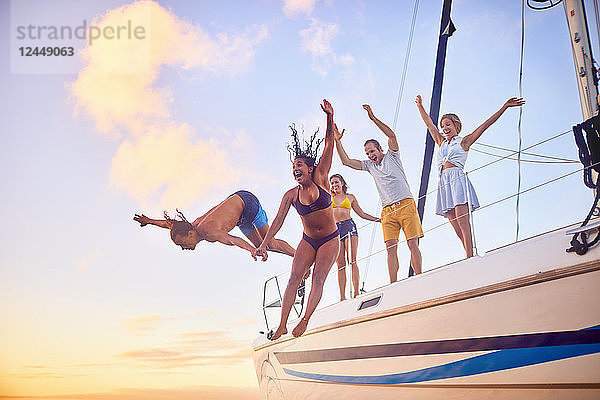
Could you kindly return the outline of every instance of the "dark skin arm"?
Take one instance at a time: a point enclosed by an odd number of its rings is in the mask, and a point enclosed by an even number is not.
[[[314,179],[318,185],[328,190],[329,188],[329,182],[328,175],[332,165],[334,142],[334,126],[333,117],[334,111],[332,106],[325,98],[321,106],[322,110],[327,114],[327,126],[325,138],[325,144],[321,158],[315,170]]]
[[[268,258],[267,249],[267,245],[274,237],[281,228],[291,206],[297,189],[293,188],[286,192],[283,197],[277,214],[269,228],[260,246],[255,250],[254,255],[257,256],[261,256],[264,262]]]

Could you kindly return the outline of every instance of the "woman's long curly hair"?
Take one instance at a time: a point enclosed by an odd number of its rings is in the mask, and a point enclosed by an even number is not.
[[[170,235],[172,240],[175,240],[175,236],[185,236],[191,231],[195,230],[194,226],[188,221],[180,210],[176,209],[177,216],[175,216],[180,218],[178,219],[172,218],[168,215],[167,211],[164,211],[164,216],[165,220],[171,224]]]
[[[292,162],[296,159],[303,159],[309,167],[315,167],[318,163],[318,149],[324,139],[317,139],[319,129],[312,135],[308,141],[299,139],[299,133],[294,123],[289,126],[291,130],[292,143],[288,144],[287,147]],[[314,168],[313,170],[313,177],[314,175]],[[304,132],[302,131],[302,137]]]

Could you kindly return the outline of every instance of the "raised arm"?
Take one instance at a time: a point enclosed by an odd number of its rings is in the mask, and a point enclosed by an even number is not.
[[[388,147],[393,151],[398,151],[399,147],[395,133],[384,123],[374,116],[373,112],[371,108],[368,104],[363,104],[362,106],[367,112],[368,116],[375,124],[388,138]]]
[[[255,250],[254,255],[257,256],[261,256],[264,262],[268,257],[267,250],[267,246],[281,228],[286,217],[297,189],[293,188],[286,192],[283,197],[277,214],[269,228],[260,246]]]
[[[357,170],[362,170],[362,164],[360,160],[350,159],[342,145],[341,140],[345,131],[345,129],[340,132],[337,128],[337,126],[334,122],[334,136],[336,148],[338,154],[343,165],[350,167]]]
[[[139,223],[143,227],[148,224],[158,226],[162,228],[169,229],[171,229],[172,223],[166,220],[161,220],[153,219],[149,218],[143,214],[135,214],[133,220]]]
[[[439,132],[436,126],[429,115],[424,108],[422,104],[422,99],[420,95],[418,95],[415,101],[418,110],[422,118],[428,129],[428,131],[437,145],[439,146],[443,143],[444,139],[442,135]]]
[[[212,242],[218,241],[223,244],[230,246],[236,246],[241,248],[250,252],[251,256],[256,260],[255,247],[243,239],[229,234],[229,233],[222,231],[214,231],[207,234],[206,233],[205,240]],[[267,258],[263,256],[263,262]]]
[[[521,98],[514,97],[507,100],[501,108],[470,134],[465,136],[462,141],[461,145],[465,151],[468,151],[470,147],[483,133],[486,129],[490,127],[493,123],[497,121],[500,116],[510,107],[517,107],[521,106],[526,102]]]
[[[327,114],[327,125],[324,143],[324,147],[322,155],[318,164],[316,167],[314,176],[316,183],[323,187],[328,188],[329,186],[329,182],[328,177],[332,162],[334,144],[333,125],[334,127],[333,116],[334,111],[332,106],[325,98],[321,106],[322,110]]]
[[[351,194],[348,194],[348,197],[351,203],[351,206],[357,215],[364,219],[375,222],[380,222],[380,218],[375,217],[363,211],[358,202],[355,196]]]

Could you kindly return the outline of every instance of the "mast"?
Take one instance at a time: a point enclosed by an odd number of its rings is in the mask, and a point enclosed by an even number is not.
[[[596,72],[593,62],[589,33],[583,0],[563,0],[573,53],[583,118],[586,120],[598,114],[599,109],[598,100],[598,92]]]
[[[598,81],[596,68],[594,67],[589,33],[583,0],[563,0],[564,6],[570,37],[573,52],[574,62],[583,117],[585,121],[599,114],[598,93]],[[598,174],[595,169],[591,169],[591,177],[593,182],[598,182]]]
[[[451,0],[444,0],[442,12],[439,37],[433,86],[429,114],[434,123],[438,120],[439,115],[446,51],[448,38],[452,33],[454,28],[451,24],[450,18]],[[420,218],[422,222],[425,206],[426,196],[435,144],[431,136],[426,132],[426,139],[421,182],[417,207]]]

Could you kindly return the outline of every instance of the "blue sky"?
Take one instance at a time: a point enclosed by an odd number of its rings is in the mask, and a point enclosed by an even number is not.
[[[307,134],[324,127],[324,116],[318,105],[324,97],[332,102],[338,127],[347,129],[343,144],[351,157],[363,159],[362,143],[370,137],[383,138],[361,109],[363,103],[371,104],[377,117],[392,125],[412,14],[413,1],[298,1],[296,9],[277,0],[136,3],[127,9],[122,1],[42,3],[0,3],[4,34],[0,49],[5,55],[1,71],[4,144],[0,149],[0,178],[4,187],[0,216],[7,227],[2,231],[0,339],[10,351],[0,357],[0,389],[2,394],[47,396],[74,393],[118,393],[125,389],[209,390],[230,387],[257,387],[248,349],[253,338],[263,327],[260,299],[264,279],[288,271],[290,258],[273,254],[266,263],[255,263],[245,252],[216,244],[201,244],[192,252],[183,252],[170,242],[167,231],[140,227],[131,220],[135,212],[156,216],[179,207],[192,219],[238,189],[253,190],[272,219],[283,193],[294,185],[287,146],[290,122],[304,127]],[[441,111],[457,113],[469,133],[518,91],[521,2],[455,0],[451,16],[458,31],[449,39]],[[526,11],[523,89],[523,146],[527,146],[569,129],[582,120],[563,5],[544,12]],[[30,23],[78,25],[83,19],[108,23],[140,13],[149,6],[162,21],[178,28],[151,39],[151,44],[165,46],[146,63],[132,55],[131,47],[117,50],[91,45],[86,59],[79,54],[61,73],[50,73],[35,63],[36,74],[10,69],[18,56],[11,46],[17,15]],[[413,195],[417,196],[426,132],[413,101],[419,93],[429,105],[442,1],[427,1],[420,4],[396,131]],[[579,173],[521,197],[521,238],[583,220],[593,199]],[[515,203],[511,200],[474,214],[477,243],[481,253],[515,240]],[[471,175],[482,206],[516,192],[517,163],[505,160]],[[425,271],[461,258],[464,253],[449,224],[427,233],[421,245]],[[342,173],[365,211],[376,213],[379,199],[369,175],[342,167],[336,157],[331,171]],[[511,109],[481,137],[481,142],[516,149],[518,110]],[[581,167],[577,164],[523,164],[521,188],[527,188]],[[384,285],[388,277],[383,253],[360,263],[367,289]],[[577,160],[577,151],[570,134],[530,151]],[[370,251],[371,225],[359,219],[360,232],[359,259],[384,248],[378,227]],[[296,246],[302,234],[299,218],[291,211],[279,236]],[[149,67],[147,75],[87,74],[109,59],[111,68]],[[433,213],[434,195],[428,199],[423,226],[427,230],[446,221]],[[472,151],[466,169],[471,170],[494,159]],[[330,277],[323,305],[337,298],[336,279]],[[408,267],[408,251],[400,245],[401,276]],[[594,17],[588,14],[594,52],[598,48]],[[434,172],[428,186],[434,190],[438,181]],[[77,86],[90,76],[92,84]]]

